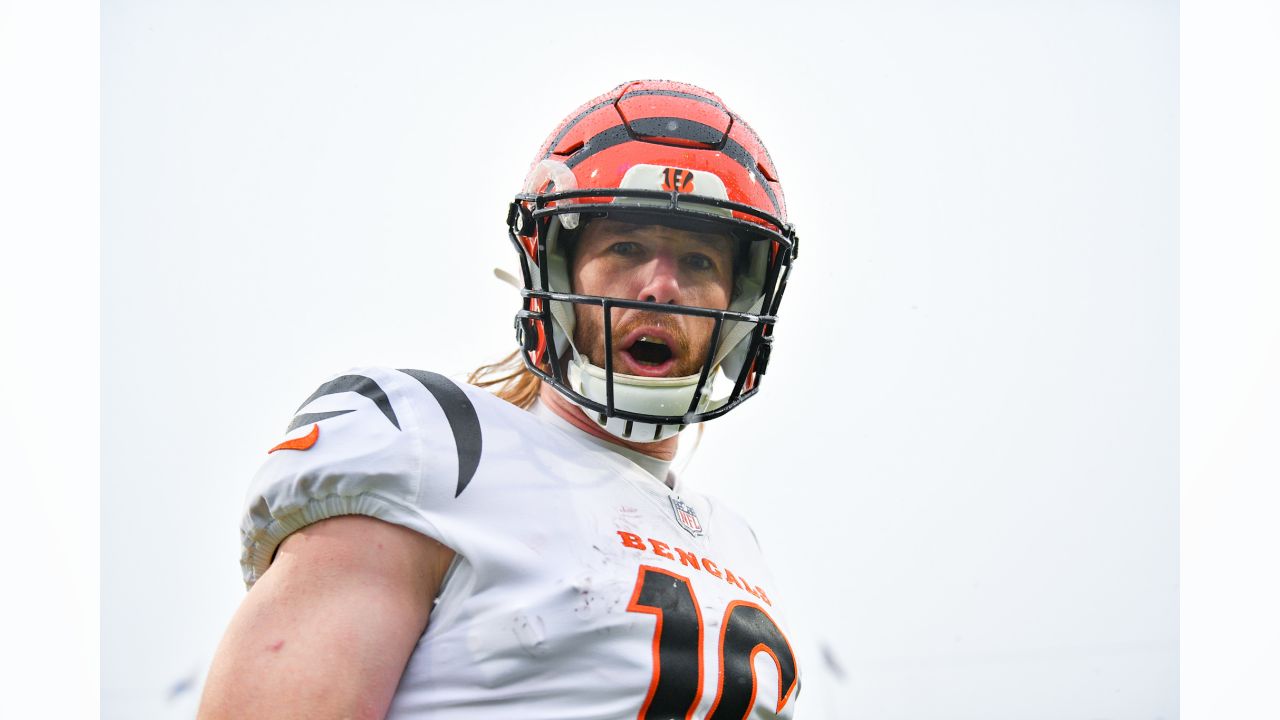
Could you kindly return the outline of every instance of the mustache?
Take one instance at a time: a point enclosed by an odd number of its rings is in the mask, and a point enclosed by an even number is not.
[[[677,317],[673,314],[650,311],[640,311],[633,315],[628,315],[614,325],[612,334],[614,339],[614,348],[615,352],[622,350],[617,341],[621,338],[625,338],[638,328],[645,327],[657,328],[668,334],[672,343],[669,348],[679,357],[683,358],[688,356],[692,345],[685,329],[681,326]]]

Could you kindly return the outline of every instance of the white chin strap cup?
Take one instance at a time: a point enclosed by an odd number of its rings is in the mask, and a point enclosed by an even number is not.
[[[613,375],[614,383],[614,407],[651,415],[668,416],[685,415],[696,391],[699,375],[650,378],[619,373],[615,371]],[[674,436],[685,428],[685,424],[656,424],[631,421],[616,417],[610,418],[584,407],[585,414],[613,436],[637,442],[654,442]],[[592,364],[576,353],[568,365],[568,381],[573,390],[600,404],[607,404],[606,370]],[[694,412],[704,412],[713,404],[707,391]]]

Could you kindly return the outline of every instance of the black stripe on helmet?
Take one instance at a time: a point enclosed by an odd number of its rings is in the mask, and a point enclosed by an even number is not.
[[[740,143],[710,126],[683,118],[655,117],[635,120],[630,124],[639,135],[634,134],[632,129],[625,125],[614,126],[599,133],[588,140],[581,151],[565,161],[569,168],[575,167],[587,158],[606,149],[630,141],[649,142],[662,145],[660,137],[668,137],[702,143],[713,142],[707,138],[722,139],[719,151],[736,161],[757,179],[759,185],[764,189],[772,204],[775,214],[782,216],[782,210],[768,180],[760,172],[753,157]],[[674,129],[668,124],[675,121]]]
[[[554,154],[554,150],[568,133],[580,122],[597,110],[616,103],[620,98],[611,97],[586,109],[585,109],[565,125],[556,135],[549,144],[544,159]],[[718,102],[710,98],[686,92],[671,90],[653,89],[649,90],[640,90],[626,93],[627,97],[633,95],[638,96],[657,95],[677,97],[693,100],[714,106],[732,116],[726,108]]]

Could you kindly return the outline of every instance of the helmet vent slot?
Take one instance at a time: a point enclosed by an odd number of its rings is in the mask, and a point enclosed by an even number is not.
[[[567,146],[563,145],[553,151],[555,155],[566,157],[575,154],[585,146],[585,140],[580,139]]]

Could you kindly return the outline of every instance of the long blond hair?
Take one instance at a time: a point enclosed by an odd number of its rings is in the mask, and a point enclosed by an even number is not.
[[[523,409],[528,409],[539,396],[542,380],[527,368],[520,356],[521,350],[517,349],[500,361],[482,366],[471,372],[467,378],[468,383],[491,391],[498,397]]]

